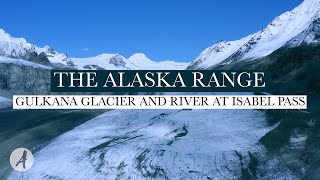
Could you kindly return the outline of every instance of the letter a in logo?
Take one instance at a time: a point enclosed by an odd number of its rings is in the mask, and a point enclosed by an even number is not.
[[[16,167],[21,163],[23,163],[23,169],[25,169],[25,165],[27,158],[27,151],[25,150],[24,149],[23,154],[20,160],[17,162]]]
[[[33,163],[33,156],[31,152],[27,149],[23,148],[18,148],[13,151],[10,156],[10,163],[13,168],[17,171],[26,171],[30,169],[32,167]]]

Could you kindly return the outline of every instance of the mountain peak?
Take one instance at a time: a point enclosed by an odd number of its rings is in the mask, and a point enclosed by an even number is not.
[[[116,54],[107,53],[104,53],[100,54],[94,57],[95,58],[99,60],[108,60],[112,57],[116,55]]]
[[[14,38],[8,33],[4,30],[2,29],[0,29],[0,41],[8,42],[21,43],[27,43],[27,41],[23,38]]]
[[[136,60],[150,60],[145,54],[141,53],[136,53],[134,54],[130,57],[127,59]]]
[[[112,53],[105,53],[98,55],[94,57],[82,58],[71,58],[66,54],[57,52],[49,46],[42,47],[38,47],[28,42],[22,38],[16,38],[12,37],[2,29],[0,29],[0,56],[15,58],[28,58],[31,54],[35,53],[39,54],[44,53],[50,62],[51,63],[59,67],[61,66],[72,66],[72,68],[87,69],[133,69],[186,69],[187,63],[174,62],[170,61],[160,62],[155,62],[149,59],[146,55],[142,53],[133,54],[130,58],[126,59],[123,55]]]
[[[11,36],[2,29],[0,27],[0,39],[5,38],[10,38]]]
[[[13,57],[17,58],[24,57],[25,57],[27,53],[35,50],[35,46],[29,43],[23,38],[16,38],[12,37],[2,29],[0,29],[0,56]]]
[[[141,65],[145,63],[155,63],[155,62],[148,58],[145,54],[141,53],[137,53],[133,54],[130,58],[129,56],[128,61],[134,64],[141,64]]]

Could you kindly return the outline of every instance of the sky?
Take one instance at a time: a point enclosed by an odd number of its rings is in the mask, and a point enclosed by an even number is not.
[[[144,53],[151,59],[156,61],[165,60],[171,60],[183,62],[190,62],[206,48],[221,40],[236,40],[262,29],[276,17],[285,12],[291,10],[302,2],[302,0],[21,0],[3,0],[0,7],[0,27],[14,37],[24,37],[30,42],[41,47],[49,45],[59,52],[65,52],[71,57],[90,57],[105,53],[117,53],[129,58],[133,53]]]

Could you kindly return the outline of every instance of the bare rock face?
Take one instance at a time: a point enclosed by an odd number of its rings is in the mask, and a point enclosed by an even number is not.
[[[15,94],[49,94],[50,92],[50,71],[47,69],[37,68],[30,66],[21,65],[13,64],[0,63],[0,89],[2,90],[9,91]],[[16,73],[11,73],[14,72]]]
[[[115,56],[111,57],[109,63],[115,65],[117,67],[125,67],[126,63],[124,59],[121,55],[116,54]]]

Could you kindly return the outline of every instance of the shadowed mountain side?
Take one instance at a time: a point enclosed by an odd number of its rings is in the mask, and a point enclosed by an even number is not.
[[[270,123],[280,122],[279,126],[271,131],[261,138],[260,142],[265,146],[272,155],[281,157],[288,167],[298,174],[309,179],[318,179],[320,166],[320,144],[317,137],[320,137],[319,125],[320,123],[320,110],[319,112],[320,103],[320,45],[313,45],[301,44],[300,46],[291,48],[283,47],[264,58],[258,60],[233,63],[229,65],[217,67],[217,69],[248,70],[264,71],[270,73],[272,81],[269,92],[273,94],[304,94],[308,95],[308,112],[292,110],[275,110],[267,111],[267,118]]]

